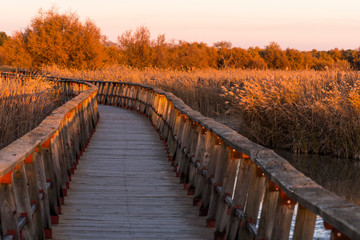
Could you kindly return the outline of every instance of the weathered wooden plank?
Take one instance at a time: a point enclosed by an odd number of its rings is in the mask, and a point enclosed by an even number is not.
[[[316,215],[312,212],[304,207],[300,205],[298,207],[294,233],[293,238],[295,240],[305,239],[303,240],[310,239],[308,240],[313,239],[313,235],[315,227],[316,217]]]
[[[251,182],[254,165],[250,159],[242,157],[239,168],[235,187],[233,196],[232,203],[228,220],[226,232],[228,239],[235,239],[236,234],[237,235],[240,224],[243,219],[239,219],[235,214],[236,210],[244,211],[245,207],[246,200],[248,196],[249,187]],[[255,190],[251,189],[253,191]]]
[[[191,205],[193,200],[178,182],[168,160],[165,148],[161,145],[157,134],[148,120],[130,111],[106,106],[99,107],[101,116],[96,132],[80,160],[67,193],[68,195],[63,206],[59,224],[52,226],[54,239],[193,239],[211,239],[214,231],[205,228],[205,221],[198,216],[198,208]],[[107,134],[111,136],[111,140],[106,139]]]
[[[242,223],[240,227],[241,227],[239,234],[239,238],[237,239],[244,240],[249,240],[255,237],[249,229],[247,223],[257,223],[257,219],[259,210],[265,189],[266,179],[263,173],[260,169],[260,167],[253,167],[253,174],[249,188],[252,190],[248,192],[248,196],[246,201],[245,212],[241,211],[241,219]]]
[[[275,217],[277,203],[280,197],[280,189],[273,184],[272,182],[268,181],[267,180],[267,184],[264,197],[259,225],[257,234],[256,239],[271,239],[274,223],[275,225],[274,219],[275,221],[274,215]]]

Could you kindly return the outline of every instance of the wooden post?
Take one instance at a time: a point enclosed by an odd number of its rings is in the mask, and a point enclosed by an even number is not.
[[[182,121],[183,121],[181,134],[179,134],[181,143],[178,156],[179,156],[178,166],[178,170],[181,174],[181,182],[183,183],[187,183],[188,181],[188,176],[189,168],[188,170],[189,164],[189,162],[187,158],[187,154],[190,148],[191,140],[191,129],[192,131],[191,125],[192,125],[190,120],[184,115],[182,117]]]
[[[293,235],[293,240],[300,240],[304,239],[305,240],[309,239],[309,240],[313,239],[314,230],[315,228],[316,218],[316,214],[315,214],[306,208],[299,204],[296,218],[294,234]]]
[[[40,193],[38,183],[41,179],[39,175],[41,170],[36,167],[40,165],[35,162],[41,160],[41,157],[38,152],[33,152],[25,161],[25,167],[27,179],[30,204],[34,204],[36,206],[36,210],[33,215],[28,215],[31,216],[33,220],[34,224],[35,232],[34,238],[39,239],[44,239],[44,221],[43,216],[46,214],[42,212],[45,210],[41,207],[42,201],[39,194]]]
[[[225,173],[222,181],[216,182],[221,184],[222,188],[219,199],[217,205],[216,222],[216,226],[215,239],[225,239],[226,235],[226,228],[230,213],[230,207],[226,201],[226,198],[232,198],[234,188],[235,184],[236,173],[237,173],[239,169],[239,165],[242,154],[238,152],[234,149],[229,149],[229,152],[226,165]]]
[[[280,190],[278,186],[277,186],[269,180],[268,179],[265,192],[262,208],[259,225],[257,232],[256,240],[257,239],[271,239],[274,224],[275,216],[277,210],[277,206],[280,198]]]
[[[177,127],[176,125],[180,123],[179,122],[180,120],[176,109],[172,107],[170,111],[169,122],[169,126],[170,130],[168,134],[167,139],[169,155],[169,160],[171,161],[175,160],[173,158],[177,147],[177,143],[175,139],[174,138],[176,134],[176,131],[175,131]]]
[[[182,124],[181,117],[180,113],[176,110],[175,109],[176,113],[176,118],[174,123],[173,130],[174,138],[178,138],[173,140],[175,140],[173,145],[171,146],[170,151],[170,155],[172,158],[173,164],[176,165],[177,163],[177,154],[179,154],[178,151],[179,145],[178,147],[179,135],[177,134],[181,133],[180,129]]]
[[[44,191],[45,195],[47,194],[48,199],[49,203],[49,208],[51,219],[52,224],[58,223],[58,206],[60,206],[60,199],[57,179],[55,178],[54,169],[54,163],[52,158],[51,151],[49,147],[42,147],[40,151],[42,158],[45,174],[46,179],[46,183]]]
[[[252,176],[247,199],[245,207],[245,213],[241,216],[240,221],[240,225],[239,238],[237,239],[244,240],[251,240],[255,238],[255,237],[249,228],[249,224],[253,224],[256,226],[258,214],[261,202],[262,201],[266,185],[266,178],[264,174],[259,166],[254,166],[252,172]]]
[[[293,213],[296,202],[290,199],[283,191],[284,190],[280,190],[280,197],[278,201],[277,208],[274,221],[277,224],[273,226],[272,237],[272,239],[288,239],[289,237],[290,230]]]
[[[36,170],[37,174],[37,183],[39,187],[39,192],[38,192],[40,198],[38,204],[39,202],[39,210],[40,210],[43,226],[42,225],[43,230],[46,229],[51,229],[51,221],[50,214],[49,199],[48,195],[46,177],[44,165],[43,156],[44,152],[39,150],[39,152],[33,156],[34,162],[34,166]]]
[[[234,190],[235,191],[233,196],[232,203],[228,220],[226,232],[229,239],[235,239],[239,228],[240,223],[240,219],[235,215],[236,210],[244,211],[244,207],[247,199],[250,183],[253,176],[253,172],[254,164],[249,157],[242,153],[242,156],[238,173],[236,183]]]
[[[212,185],[211,190],[211,195],[209,205],[209,210],[207,216],[207,222],[212,222],[215,228],[215,222],[217,221],[216,217],[221,217],[222,213],[223,213],[224,209],[218,210],[220,201],[224,201],[225,193],[230,193],[223,191],[218,191],[222,186],[224,182],[224,178],[230,178],[233,171],[231,168],[237,164],[237,161],[232,159],[230,149],[224,145],[220,145],[221,147],[215,156],[215,160],[214,164],[215,168],[214,176],[209,176],[209,181]],[[223,208],[223,205],[221,204],[220,208]],[[203,197],[204,201],[206,199]],[[225,180],[229,182],[231,181]],[[219,227],[216,228],[219,229]]]
[[[214,139],[210,132],[204,131],[204,128],[199,125],[199,143],[196,150],[195,155],[195,160],[199,165],[199,169],[197,172],[197,179],[195,183],[194,181],[195,187],[194,202],[196,205],[200,205],[199,214],[201,216],[207,216],[208,212],[213,185],[210,181],[211,178],[213,178],[215,171],[215,166],[222,152],[222,146],[220,145],[215,146]],[[206,175],[202,174],[206,171]]]
[[[11,183],[0,183],[0,209],[1,225],[2,231],[4,235],[12,235],[16,238],[14,239],[19,239],[18,218],[17,212],[15,204],[15,197],[13,191],[13,184]],[[12,173],[11,171],[11,176],[10,174],[11,179],[13,178]]]
[[[15,204],[18,217],[23,216],[27,219],[27,224],[23,229],[19,229],[21,233],[24,238],[32,238],[32,236],[35,236],[35,231],[34,224],[31,211],[29,194],[28,189],[28,185],[26,173],[24,165],[24,162],[20,162],[14,170],[13,173],[13,187]]]
[[[193,187],[195,189],[198,177],[201,177],[200,168],[197,167],[197,164],[201,164],[197,161],[196,154],[197,156],[198,149],[202,143],[199,143],[200,140],[202,135],[200,129],[201,129],[198,125],[193,122],[191,124],[192,132],[192,136],[189,155],[190,156],[189,163],[189,187]],[[199,202],[195,200],[194,205],[198,205],[200,203]],[[199,195],[200,194],[196,195],[199,196]]]

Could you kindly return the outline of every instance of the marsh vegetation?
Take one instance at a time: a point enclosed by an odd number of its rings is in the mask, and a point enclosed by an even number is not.
[[[40,69],[46,74],[89,80],[135,82],[159,87],[176,95],[192,108],[227,125],[256,142],[270,148],[288,150],[289,152],[339,156],[345,162],[360,158],[360,78],[357,72],[360,68],[360,49],[333,49],[326,51],[301,51],[289,48],[283,49],[273,41],[263,48],[253,47],[246,49],[232,46],[230,42],[224,41],[216,42],[212,47],[202,42],[168,41],[163,34],[152,40],[149,29],[141,25],[134,31],[129,30],[119,35],[117,42],[110,42],[92,21],[81,22],[75,13],[60,14],[55,8],[46,12],[40,11],[25,30],[16,32],[12,37],[0,31],[0,65]],[[52,87],[38,78],[30,88],[24,80],[1,80],[0,93],[1,134],[5,140],[1,140],[1,144],[11,141],[38,124],[48,114],[58,101],[57,94],[53,94]]]
[[[31,78],[27,78],[13,77],[9,78],[0,77],[0,149],[6,146],[15,140],[28,132],[40,124],[42,120],[56,108],[63,103],[63,100],[61,92],[55,85],[43,80],[41,77]]]

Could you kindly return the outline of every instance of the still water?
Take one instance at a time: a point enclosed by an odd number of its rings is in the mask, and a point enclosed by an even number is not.
[[[342,158],[338,158],[311,154],[295,154],[281,150],[275,150],[278,154],[287,160],[297,169],[325,188],[339,196],[341,196],[348,200],[360,205],[360,161],[356,161]]]
[[[358,161],[350,160],[342,158],[338,158],[309,154],[295,154],[281,150],[275,150],[278,154],[287,160],[297,169],[330,191],[356,204],[360,205],[360,162]],[[321,218],[317,217],[314,235],[314,239],[330,239],[331,232],[325,229]],[[290,240],[294,228],[296,215],[294,214],[292,222],[292,230],[290,234]],[[297,212],[295,208],[295,214]]]
[[[295,154],[289,151],[279,150],[275,150],[275,152],[287,160],[297,169],[326,189],[360,206],[360,160],[356,161],[343,158],[339,158],[312,154]],[[314,239],[321,240],[330,239],[331,231],[325,229],[322,218],[318,216],[316,220]],[[236,117],[226,116],[228,117],[218,117],[216,120],[241,133],[241,130],[237,127],[241,125]],[[291,240],[294,228],[297,210],[295,209],[289,238]],[[261,209],[260,208],[258,219],[260,218]]]

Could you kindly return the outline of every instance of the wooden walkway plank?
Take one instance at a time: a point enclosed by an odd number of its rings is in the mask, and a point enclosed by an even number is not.
[[[189,197],[173,171],[167,158],[166,152],[150,122],[145,118],[131,111],[109,106],[99,106],[100,118],[96,131],[88,147],[81,158],[77,169],[72,177],[69,190],[63,206],[59,224],[53,226],[53,239],[209,239],[213,239],[213,229],[205,229],[205,219],[198,216],[198,208],[192,206],[192,197]]]

